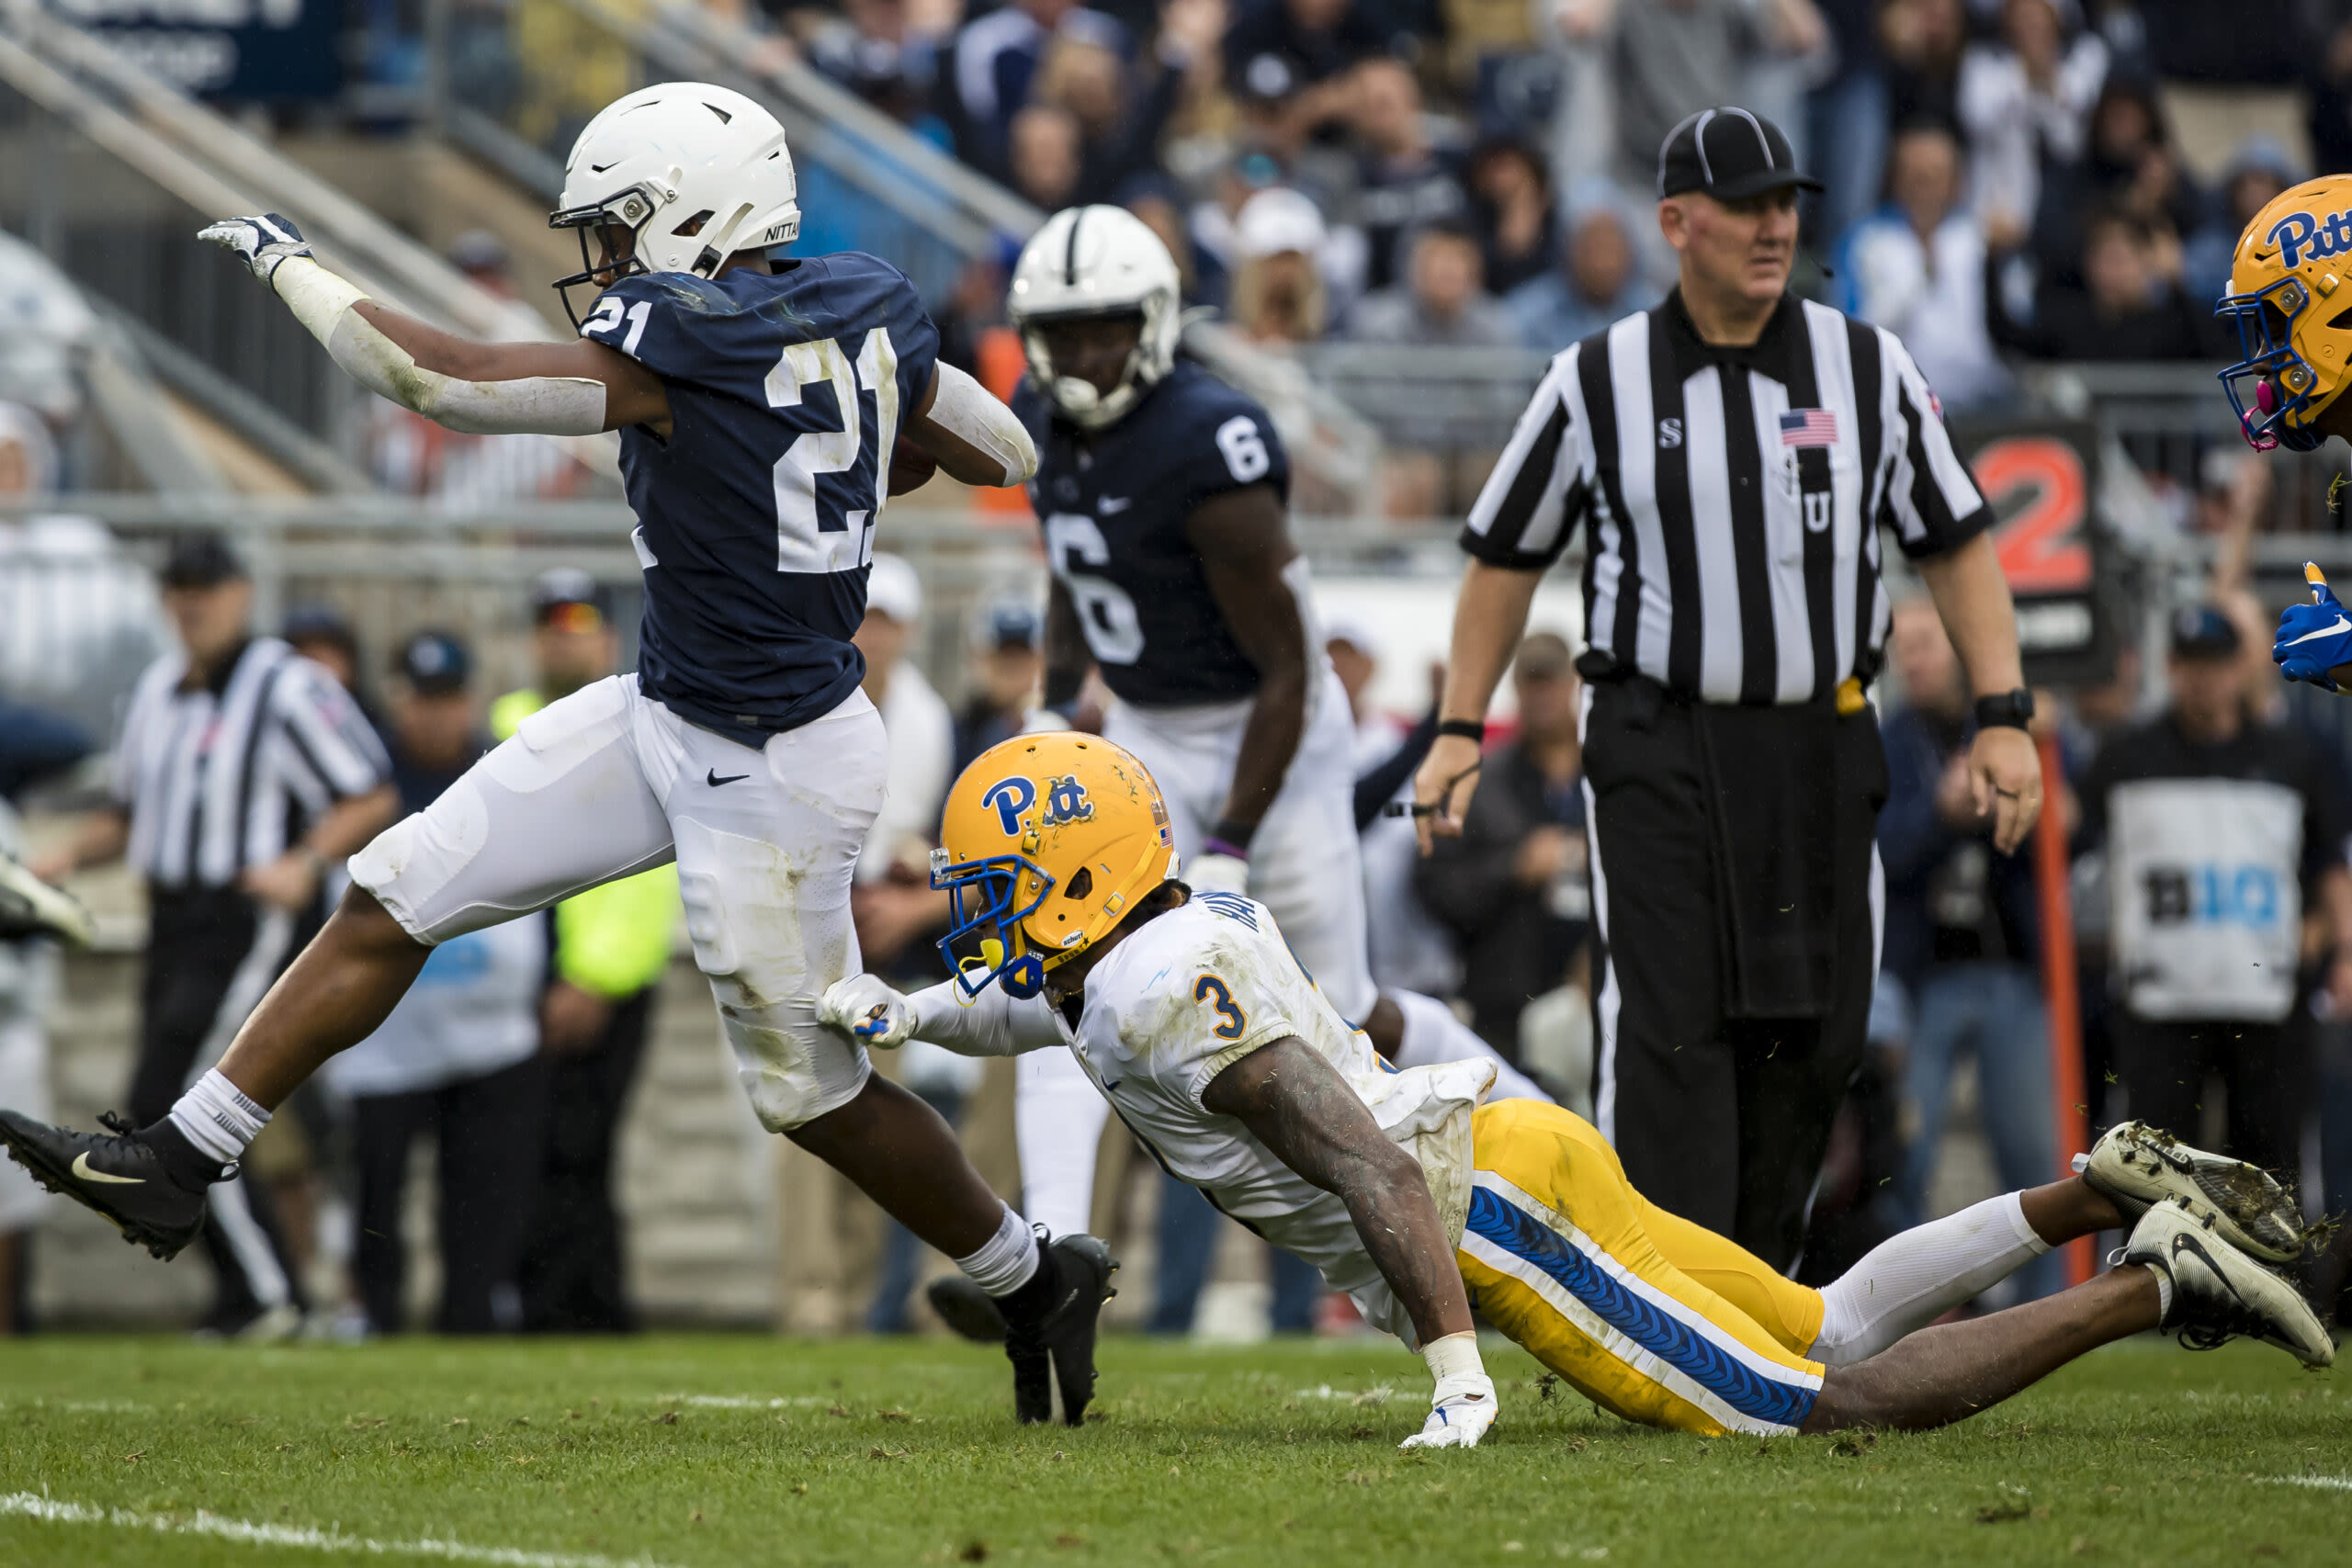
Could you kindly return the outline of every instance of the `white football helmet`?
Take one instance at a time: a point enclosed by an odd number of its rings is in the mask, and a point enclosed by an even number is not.
[[[1007,311],[1021,337],[1033,372],[1064,414],[1086,429],[1102,429],[1120,420],[1147,389],[1170,373],[1182,325],[1180,274],[1159,237],[1136,217],[1118,206],[1096,205],[1062,210],[1051,217],[1024,247],[1013,272]],[[1139,313],[1142,333],[1117,386],[1106,395],[1083,379],[1057,375],[1038,325],[1052,320]]]
[[[556,283],[577,326],[567,290],[573,286],[642,273],[679,271],[708,277],[736,251],[763,249],[793,242],[800,228],[796,175],[782,126],[768,110],[738,91],[705,83],[668,83],[639,89],[609,104],[582,130],[569,157],[560,209],[549,217],[550,228],[573,228],[580,235],[583,270]],[[636,236],[632,256],[616,264],[608,240],[602,258],[590,255],[590,236],[611,225],[626,228]]]

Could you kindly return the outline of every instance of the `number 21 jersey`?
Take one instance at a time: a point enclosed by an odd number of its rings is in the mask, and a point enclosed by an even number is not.
[[[1263,408],[1195,363],[1181,358],[1116,425],[1089,434],[1056,414],[1049,395],[1025,378],[1012,406],[1034,436],[1040,460],[1029,494],[1043,528],[1050,570],[1069,592],[1102,679],[1121,700],[1146,708],[1234,702],[1255,694],[1258,672],[1232,636],[1185,526],[1202,502],[1243,486],[1264,483],[1287,501],[1288,458]]]
[[[938,334],[910,281],[886,262],[858,252],[793,261],[773,275],[740,267],[714,279],[671,272],[622,278],[600,296],[582,333],[640,362],[664,380],[674,429],[666,443],[640,425],[621,432],[621,464],[646,590],[639,676],[644,692],[695,723],[752,745],[823,716],[860,684],[864,660],[850,640],[863,618],[874,527],[887,498],[888,464],[902,419],[929,388],[937,356]]]

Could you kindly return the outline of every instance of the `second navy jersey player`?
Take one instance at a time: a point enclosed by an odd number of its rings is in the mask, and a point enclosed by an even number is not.
[[[1286,504],[1291,472],[1287,455],[1263,408],[1193,361],[1179,359],[1117,424],[1088,433],[1055,415],[1053,401],[1033,378],[1025,379],[1012,403],[1038,447],[1039,470],[1028,488],[1045,536],[1050,570],[1071,596],[1089,649],[1107,686],[1123,701],[1149,708],[1230,702],[1250,698],[1258,690],[1260,671],[1236,641],[1187,526],[1201,503],[1243,486],[1266,485]]]
[[[912,284],[888,263],[859,252],[784,263],[775,274],[737,268],[710,280],[678,272],[623,277],[599,297],[582,331],[651,369],[665,384],[673,427],[666,442],[641,425],[623,430],[621,462],[646,588],[639,676],[645,693],[703,726],[742,739],[792,728],[831,709],[862,681],[864,662],[850,639],[862,620],[874,528],[887,499],[888,463],[904,412],[918,407],[935,367],[939,335]]]

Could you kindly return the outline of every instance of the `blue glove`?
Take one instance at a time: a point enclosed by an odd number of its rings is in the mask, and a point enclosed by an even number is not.
[[[2314,602],[2308,605],[2290,605],[2283,613],[2272,656],[2288,680],[2306,682],[2334,693],[2341,690],[2332,675],[2333,669],[2352,661],[2352,620],[2315,564],[2306,563],[2305,573]]]

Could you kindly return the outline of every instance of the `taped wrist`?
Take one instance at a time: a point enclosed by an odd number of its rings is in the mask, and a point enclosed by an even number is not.
[[[937,365],[938,387],[928,415],[935,423],[1001,464],[1004,487],[1024,484],[1035,472],[1038,459],[1031,434],[1009,409],[964,371],[944,362]]]
[[[370,390],[460,434],[537,434],[564,436],[592,435],[605,428],[605,389],[601,381],[579,378],[526,378],[488,383],[461,379],[418,367],[413,357],[352,308],[369,297],[310,257],[296,256],[280,263],[271,282],[295,316],[347,374]]]
[[[1435,1339],[1423,1348],[1421,1355],[1432,1377],[1439,1400],[1487,1382],[1475,1331],[1466,1331]]]

